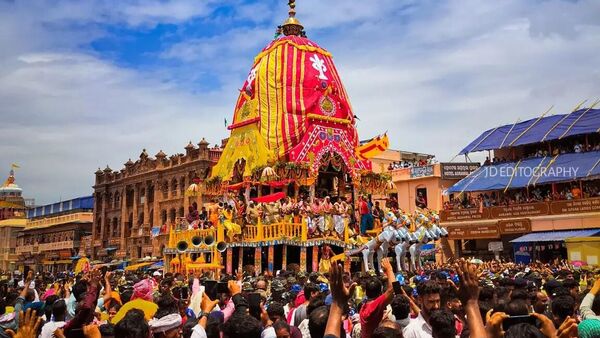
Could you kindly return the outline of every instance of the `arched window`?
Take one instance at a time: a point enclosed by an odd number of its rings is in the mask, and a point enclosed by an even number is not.
[[[178,213],[178,217],[184,217],[184,208],[182,207],[180,207]]]
[[[177,190],[178,182],[176,178],[173,178],[171,182],[171,190],[172,196],[177,196]]]
[[[169,185],[167,180],[164,180],[161,184],[162,198],[164,199],[168,198],[168,185]]]
[[[167,222],[167,211],[165,210],[161,210],[161,225],[166,224]]]
[[[102,236],[101,232],[102,218],[100,217],[99,216],[96,223],[95,232],[97,237],[101,237]]]
[[[186,179],[184,175],[183,177],[180,178],[180,184],[179,182],[180,191],[180,195],[182,195],[183,196],[187,187],[186,183]]]
[[[119,226],[117,217],[114,217],[112,222],[112,226],[111,233],[113,237],[119,236],[118,235],[118,228]]]
[[[151,227],[154,226],[153,211],[153,209],[150,209],[149,214],[149,223]]]
[[[427,196],[427,189],[424,185],[420,185],[416,187],[415,194],[415,205],[419,208],[427,208],[428,203]]]
[[[171,222],[175,222],[176,215],[176,211],[175,208],[171,208],[173,209],[170,209],[169,214],[169,221]]]

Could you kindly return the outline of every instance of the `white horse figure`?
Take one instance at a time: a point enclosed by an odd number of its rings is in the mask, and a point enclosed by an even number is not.
[[[403,214],[398,217],[398,224],[397,229],[398,237],[402,240],[395,246],[394,250],[396,255],[397,271],[407,271],[408,269],[405,263],[406,259],[406,253],[408,252],[410,245],[414,244],[418,242],[416,235],[408,230],[410,228],[411,222],[410,216],[405,214]]]
[[[432,211],[430,213],[430,223],[431,221],[430,231],[436,235],[436,237],[440,238],[444,237],[448,237],[448,232],[446,228],[439,226],[439,222],[440,220],[439,216],[436,212]]]
[[[419,212],[415,218],[415,223],[418,224],[417,230],[415,232],[419,240],[419,242],[411,245],[409,249],[411,256],[411,265],[410,267],[413,272],[419,271],[422,267],[421,259],[420,255],[422,250],[422,247],[429,242],[434,240],[435,237],[427,227],[429,221],[428,217],[423,214]]]
[[[373,260],[375,251],[377,254],[379,262],[386,256],[391,243],[395,244],[397,240],[397,233],[394,225],[396,221],[396,217],[391,213],[387,213],[383,225],[382,232],[377,236],[368,241],[367,243],[360,247],[346,252],[346,256],[352,256],[361,253],[363,257],[363,262],[365,271],[374,270],[374,264]]]

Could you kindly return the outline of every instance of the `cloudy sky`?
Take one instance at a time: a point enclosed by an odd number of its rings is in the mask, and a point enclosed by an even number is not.
[[[119,170],[129,158],[135,159],[144,147],[153,155],[161,149],[170,154],[181,151],[190,140],[195,143],[205,136],[212,144],[227,136],[223,118],[230,120],[236,96],[254,57],[273,37],[274,28],[287,17],[287,1],[193,0],[172,1],[148,0],[66,1],[0,0],[0,174],[8,171],[11,162],[21,165],[17,179],[27,195],[41,204],[91,194],[95,169],[108,165]],[[553,113],[565,113],[582,100],[600,98],[600,1],[514,0],[499,1],[473,0],[441,1],[372,0],[368,1],[298,0],[297,11],[309,37],[333,53],[335,61],[358,116],[360,137],[365,139],[388,129],[392,148],[436,154],[440,160],[448,160],[485,129],[537,116],[554,104]]]

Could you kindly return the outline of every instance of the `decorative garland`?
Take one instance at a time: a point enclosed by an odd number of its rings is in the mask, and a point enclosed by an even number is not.
[[[319,239],[303,241],[299,239],[279,239],[275,240],[252,242],[243,242],[227,243],[228,247],[258,247],[274,245],[283,245],[281,244],[303,247],[308,247],[317,245],[320,246],[325,244],[328,245],[333,245],[347,249],[351,249],[355,247],[354,245],[343,242],[344,241],[334,240]]]
[[[205,181],[206,191],[210,193],[215,193],[220,191],[221,190],[222,182],[222,178],[218,176],[217,176],[209,178]]]
[[[360,187],[361,192],[372,193],[382,193],[386,191],[388,183],[392,177],[386,173],[376,173],[368,171],[362,171],[360,178],[360,182],[358,182],[357,187]]]

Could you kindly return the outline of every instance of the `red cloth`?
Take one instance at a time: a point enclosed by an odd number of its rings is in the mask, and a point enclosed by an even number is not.
[[[260,197],[250,199],[253,201],[257,203],[266,203],[275,202],[281,199],[286,197],[286,194],[283,192],[280,192],[276,193]]]
[[[361,338],[371,338],[373,333],[380,323],[383,316],[384,311],[386,307],[386,295],[382,294],[377,298],[364,304],[360,311],[361,333]]]
[[[94,317],[94,312],[96,307],[97,301],[99,294],[99,290],[96,284],[93,283],[88,286],[87,292],[83,299],[83,303],[78,306],[75,316],[68,322],[67,322],[63,328],[63,330],[66,336],[70,336],[70,330],[83,328],[84,325],[88,325],[93,321]]]
[[[364,200],[360,202],[360,211],[361,215],[364,215],[369,214],[369,210],[368,205]]]
[[[154,281],[149,279],[145,279],[141,281],[134,285],[133,289],[133,294],[131,298],[131,300],[137,299],[139,298],[152,302],[153,300],[153,287],[152,282]]]

